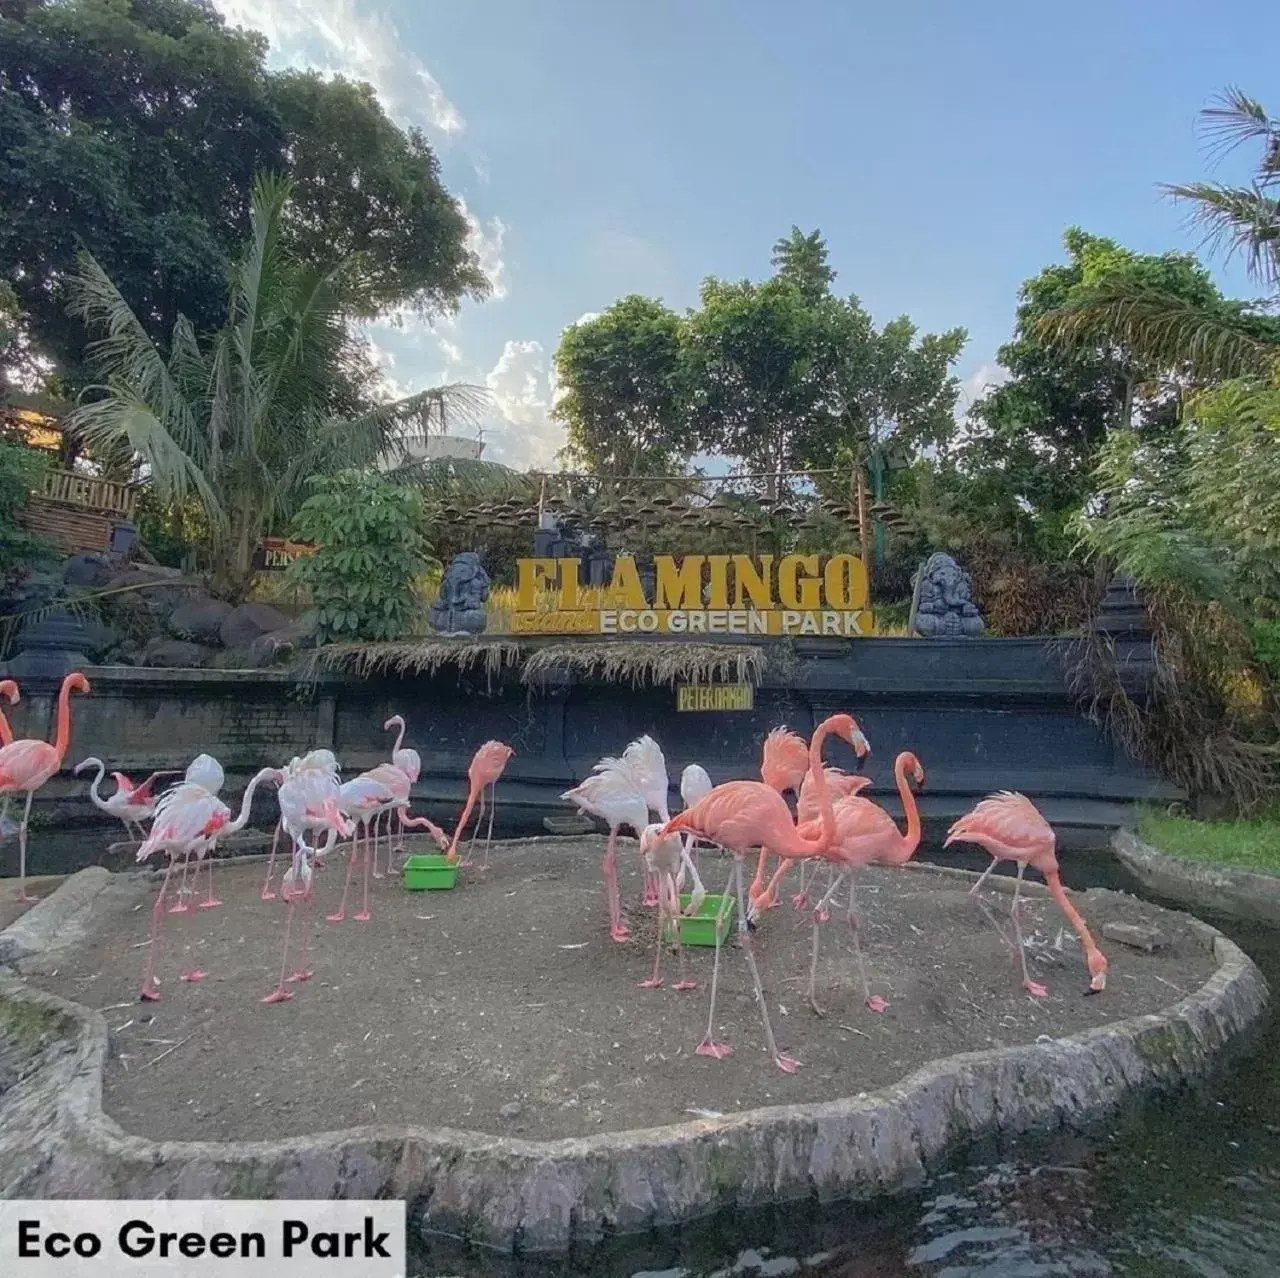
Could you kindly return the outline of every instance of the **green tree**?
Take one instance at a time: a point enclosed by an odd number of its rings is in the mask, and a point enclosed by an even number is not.
[[[555,356],[557,387],[564,389],[553,414],[567,429],[566,457],[572,464],[597,474],[625,476],[666,474],[684,469],[696,445],[695,430],[687,412],[682,345],[682,320],[659,301],[631,294],[591,320],[571,326],[562,337]]]
[[[419,133],[403,133],[386,118],[368,86],[265,68],[266,42],[260,35],[229,29],[207,0],[27,0],[0,5],[0,174],[0,274],[17,292],[31,345],[74,385],[84,383],[84,329],[66,310],[65,286],[82,248],[95,255],[154,341],[166,342],[180,313],[200,332],[218,327],[225,313],[227,270],[248,232],[253,177],[260,170],[296,176],[295,196],[279,233],[294,254],[316,269],[347,261],[347,313],[368,316],[401,303],[429,313],[453,308],[464,293],[482,297],[488,285],[467,242],[467,220],[440,183],[435,157]]]
[[[788,236],[781,238],[774,243],[771,260],[775,276],[794,284],[810,303],[817,303],[828,294],[837,274],[829,265],[829,251],[825,240],[817,228],[807,236],[794,224]]]
[[[388,452],[396,434],[421,417],[429,404],[446,402],[454,410],[475,407],[477,392],[466,386],[448,386],[373,407],[347,419],[333,414],[333,386],[348,339],[344,319],[350,277],[359,285],[359,269],[342,263],[325,273],[296,261],[285,248],[283,231],[290,184],[268,177],[255,184],[249,242],[232,271],[229,303],[222,327],[202,342],[190,321],[179,315],[165,357],[101,266],[87,254],[70,282],[73,310],[101,339],[94,345],[94,361],[104,381],[100,398],[85,400],[69,421],[99,456],[137,458],[161,502],[181,506],[193,499],[201,506],[203,534],[200,552],[217,588],[232,599],[241,598],[253,578],[252,557],[261,536],[284,529],[302,501],[310,477],[371,464]]]
[[[1118,336],[1097,330],[1087,337],[1082,329],[1069,346],[1054,336],[1044,322],[1105,289],[1156,290],[1193,308],[1227,307],[1204,267],[1190,254],[1139,255],[1109,240],[1072,228],[1063,237],[1069,261],[1048,267],[1024,283],[1020,291],[1013,339],[996,354],[1009,379],[982,397],[969,412],[967,438],[956,459],[988,506],[1002,506],[1001,523],[1010,528],[1031,524],[1044,550],[1062,551],[1067,523],[1091,496],[1099,449],[1110,430],[1132,427],[1146,432],[1168,430],[1177,419],[1182,394],[1190,383],[1184,366],[1159,366]]]
[[[422,495],[416,487],[396,484],[369,473],[347,472],[311,480],[312,492],[292,520],[293,535],[317,546],[314,553],[295,560],[288,571],[310,589],[313,603],[309,618],[321,643],[339,640],[391,640],[409,632],[418,606],[415,581],[429,566],[430,549],[423,534],[424,511]]]

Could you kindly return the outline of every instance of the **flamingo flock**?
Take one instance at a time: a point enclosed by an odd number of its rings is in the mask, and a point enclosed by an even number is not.
[[[880,1015],[889,1004],[870,990],[854,879],[865,865],[903,867],[917,854],[922,825],[914,791],[925,783],[925,768],[910,750],[897,754],[893,774],[906,828],[866,794],[870,778],[829,765],[823,755],[830,739],[844,741],[862,766],[872,747],[854,718],[845,712],[826,717],[807,740],[783,726],[772,730],[763,743],[759,779],[734,779],[715,786],[699,764],[686,765],[680,777],[681,812],[669,812],[670,781],[663,751],[653,736],[642,735],[560,797],[608,828],[601,868],[609,935],[618,945],[630,942],[617,873],[618,839],[624,830],[636,840],[643,880],[640,908],[656,909],[658,939],[652,972],[639,986],[661,989],[663,950],[670,939],[677,953],[676,992],[693,991],[680,944],[680,917],[699,913],[707,896],[699,866],[702,848],[718,848],[732,859],[717,918],[706,1031],[695,1051],[721,1061],[735,1050],[717,1036],[716,1013],[724,917],[735,904],[737,942],[752,982],[768,1052],[779,1069],[792,1074],[800,1063],[777,1046],[753,936],[779,902],[779,888],[795,861],[801,866],[795,909],[809,912],[812,942],[807,1003],[821,1017],[817,981],[822,928],[843,901],[865,1007]],[[209,754],[196,756],[177,783],[157,795],[154,785],[172,772],[155,772],[137,784],[117,770],[111,795],[100,794],[108,770],[102,759],[87,757],[73,771],[95,770],[89,800],[138,839],[137,863],[162,855],[166,865],[152,913],[140,999],[150,1002],[161,997],[155,970],[171,878],[180,865],[181,881],[168,913],[188,912],[205,868],[208,888],[197,909],[221,906],[213,890],[213,855],[219,842],[245,827],[258,786],[274,783],[279,811],[261,899],[286,905],[279,976],[263,1003],[285,1003],[314,974],[306,964],[320,873],[340,839],[350,842],[340,900],[326,922],[343,924],[355,875],[361,876],[359,923],[370,921],[370,882],[390,875],[406,829],[425,829],[451,864],[471,865],[460,846],[474,817],[467,854],[474,848],[487,813],[481,869],[489,867],[497,784],[515,751],[499,740],[481,744],[468,769],[468,795],[451,835],[408,809],[422,762],[405,744],[405,720],[396,714],[383,727],[397,732],[390,760],[344,781],[334,752],[318,748],[278,768],[264,767],[250,779],[236,814],[220,798],[224,769]],[[1061,885],[1054,830],[1026,796],[1002,791],[983,800],[949,827],[944,846],[965,842],[985,849],[992,861],[970,892],[1021,966],[1022,987],[1031,998],[1046,998],[1048,990],[1030,976],[1020,914],[1024,876],[1028,866],[1044,876],[1050,895],[1080,938],[1092,994],[1105,990],[1108,962]],[[65,677],[58,695],[54,741],[16,740],[0,712],[0,836],[11,827],[7,814],[11,796],[26,795],[19,833],[19,895],[26,902],[27,832],[34,793],[61,769],[70,741],[70,696],[90,691],[82,673]],[[1017,866],[1008,932],[991,913],[979,893],[1001,861]],[[274,883],[281,837],[290,844],[277,894]],[[16,683],[3,680],[0,695],[12,705],[20,698]],[[195,968],[181,973],[183,982],[200,982],[207,974]],[[755,854],[754,870],[748,883],[746,858]],[[379,868],[382,841],[386,844],[385,871]]]

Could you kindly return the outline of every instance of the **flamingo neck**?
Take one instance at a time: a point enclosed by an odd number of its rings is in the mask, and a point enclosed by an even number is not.
[[[1057,870],[1044,870],[1043,874],[1049,891],[1079,937],[1087,960],[1103,957],[1083,918],[1072,904],[1062,884]]]
[[[64,759],[69,746],[70,734],[70,718],[69,703],[71,692],[71,675],[62,682],[57,705],[56,733],[53,745],[59,765]]]
[[[108,810],[106,802],[100,795],[100,786],[104,779],[106,772],[105,765],[102,761],[96,760],[96,775],[91,782],[89,790],[91,801],[95,806],[104,811]]]
[[[222,827],[222,835],[238,832],[247,822],[251,809],[253,795],[260,782],[273,774],[274,769],[264,769],[258,773],[250,780],[242,798],[241,808],[236,818]]]
[[[918,848],[921,836],[921,823],[917,802],[906,776],[907,768],[907,756],[903,753],[895,762],[895,778],[906,818],[907,830],[902,842],[903,861],[909,859]]]
[[[406,727],[402,717],[397,716],[399,731],[395,742],[393,746],[393,754],[401,749],[406,732]]]
[[[836,839],[836,820],[828,788],[822,756],[824,741],[833,729],[830,718],[819,725],[814,733],[809,746],[810,772],[817,795],[821,820],[821,832],[816,842],[812,844],[812,852],[819,855],[826,852]]]

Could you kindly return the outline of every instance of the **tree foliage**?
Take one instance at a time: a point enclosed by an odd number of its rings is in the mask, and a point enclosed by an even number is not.
[[[567,329],[555,354],[557,385],[566,388],[553,412],[567,429],[566,460],[597,474],[624,476],[667,474],[684,468],[697,443],[695,430],[688,416],[680,317],[660,302],[636,294],[623,298],[596,317]]]
[[[441,185],[435,156],[421,134],[401,132],[384,114],[369,87],[307,73],[267,71],[263,37],[226,26],[208,0],[28,0],[0,6],[0,182],[0,275],[17,291],[32,346],[74,384],[84,381],[84,329],[65,309],[65,285],[83,248],[97,259],[154,341],[166,342],[181,314],[199,331],[218,327],[225,312],[227,270],[248,232],[253,178],[260,170],[296,177],[295,197],[279,232],[289,250],[314,269],[349,263],[344,305],[351,314],[369,316],[401,303],[429,313],[454,308],[462,294],[484,295],[488,285],[467,242],[468,226],[459,206]]]
[[[417,487],[395,484],[370,473],[348,472],[312,480],[313,491],[292,520],[293,535],[316,546],[315,553],[295,559],[288,571],[309,589],[313,603],[310,620],[319,641],[389,640],[409,633],[418,605],[414,582],[428,569],[430,549],[423,534],[423,498]]]
[[[251,237],[231,273],[230,297],[223,324],[205,341],[186,317],[178,316],[166,354],[148,337],[145,327],[98,262],[86,254],[70,285],[74,311],[99,337],[91,356],[104,383],[73,412],[69,424],[100,457],[139,464],[161,502],[181,508],[195,501],[202,515],[202,557],[218,588],[234,599],[242,596],[253,578],[252,557],[262,535],[283,530],[303,500],[309,478],[357,466],[372,467],[402,431],[418,419],[428,403],[473,396],[472,388],[447,386],[344,416],[335,410],[347,397],[334,391],[349,340],[344,322],[350,271],[345,262],[324,273],[297,261],[286,248],[283,227],[291,187],[287,181],[265,178],[256,183],[250,220]]]

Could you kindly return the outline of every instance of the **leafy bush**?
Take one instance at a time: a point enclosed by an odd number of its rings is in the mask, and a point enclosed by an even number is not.
[[[47,542],[27,531],[17,520],[18,511],[26,505],[29,494],[39,483],[47,463],[43,455],[25,445],[0,438],[0,587],[9,584],[12,578],[22,575],[37,561],[48,556],[51,551]]]
[[[390,483],[374,475],[347,472],[333,477],[318,477],[312,481],[313,491],[293,519],[292,536],[317,546],[314,554],[295,560],[289,569],[295,580],[309,588],[313,602],[310,615],[318,641],[395,639],[409,632],[419,605],[415,582],[430,564],[430,549],[423,534],[423,502],[417,489]]]

